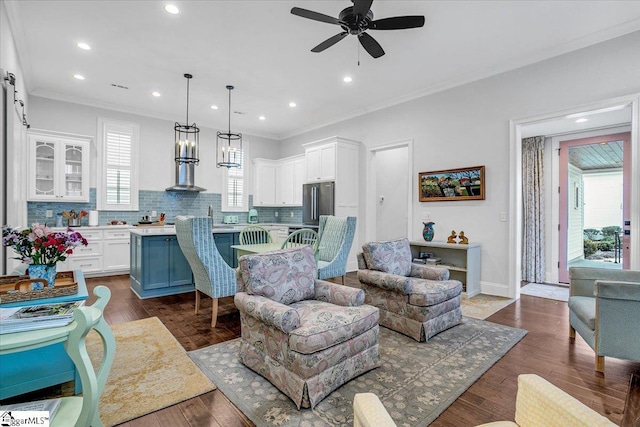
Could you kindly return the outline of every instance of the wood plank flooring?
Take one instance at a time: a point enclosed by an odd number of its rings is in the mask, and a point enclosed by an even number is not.
[[[594,353],[579,336],[573,343],[568,339],[568,308],[564,302],[523,295],[520,299],[487,319],[496,323],[525,329],[529,334],[512,349],[449,407],[431,426],[471,426],[493,421],[514,419],[518,375],[522,373],[535,373],[545,378],[617,424],[622,420],[625,399],[631,374],[640,372],[640,364],[607,358],[604,377],[594,371]],[[160,319],[187,351],[233,339],[240,335],[239,316],[231,297],[220,300],[219,315],[216,329],[210,327],[211,299],[203,298],[203,307],[198,315],[194,314],[194,293],[141,300],[130,290],[128,275],[86,280],[90,291],[98,284],[108,285],[112,292],[112,299],[105,311],[106,320],[112,324],[155,316]],[[121,425],[127,427],[194,426],[216,426],[229,427],[253,425],[220,391],[216,390]],[[354,272],[347,275],[347,283],[355,285],[357,280]],[[89,303],[93,303],[94,297],[90,297]]]

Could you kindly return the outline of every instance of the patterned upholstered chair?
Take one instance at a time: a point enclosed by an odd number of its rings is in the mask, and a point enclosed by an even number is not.
[[[200,303],[200,292],[212,297],[212,317],[211,326],[216,327],[218,307],[218,298],[235,295],[236,291],[236,271],[228,265],[222,257],[215,244],[212,231],[212,217],[193,217],[177,216],[176,221],[176,233],[179,245],[191,268],[195,281],[195,294],[196,298],[195,307],[195,313],[198,314]]]
[[[462,283],[456,280],[449,280],[449,270],[412,263],[412,254],[407,238],[391,241],[366,243],[363,247],[363,252],[358,254],[358,278],[365,293],[365,302],[380,308],[380,324],[420,341],[425,341],[444,330],[460,323],[462,319],[461,304]]]
[[[344,284],[344,278],[349,254],[355,233],[356,221],[356,217],[338,217],[321,215],[319,221],[319,234],[318,253],[317,257],[318,263],[318,278],[322,280],[337,277],[342,277],[342,284]]]
[[[378,327],[379,312],[377,308],[364,304],[364,291],[316,279],[316,266],[311,245],[303,247],[259,254],[242,256],[239,261],[238,278],[239,291],[235,296],[235,303],[240,312],[241,328],[240,356],[242,363],[265,378],[293,400],[297,407],[313,407],[335,389],[357,376],[379,366]]]
[[[640,330],[637,326],[640,319],[640,271],[628,270],[618,270],[582,267],[571,267],[569,271],[570,281],[570,295],[568,299],[570,327],[570,337],[575,338],[576,331],[591,347],[595,353],[595,370],[604,373],[604,356],[636,361],[640,361]]]

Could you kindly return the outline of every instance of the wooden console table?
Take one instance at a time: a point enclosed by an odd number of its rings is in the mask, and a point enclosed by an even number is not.
[[[421,252],[428,252],[441,259],[441,266],[448,268],[450,272],[450,278],[461,281],[463,285],[463,291],[468,297],[472,297],[480,293],[480,244],[454,244],[443,242],[434,241],[430,242],[422,241],[411,241],[410,244],[413,258],[418,258]]]

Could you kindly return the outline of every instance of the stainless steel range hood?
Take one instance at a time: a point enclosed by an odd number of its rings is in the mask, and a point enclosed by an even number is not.
[[[174,186],[166,188],[166,191],[179,191],[196,192],[207,191],[204,188],[194,185],[195,163],[186,163],[176,162],[175,180],[176,184]]]

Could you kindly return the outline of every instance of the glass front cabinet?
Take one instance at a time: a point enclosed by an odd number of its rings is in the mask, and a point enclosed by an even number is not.
[[[29,201],[56,201],[89,202],[89,160],[90,138],[86,138],[50,133],[30,132],[28,137],[29,145]]]

